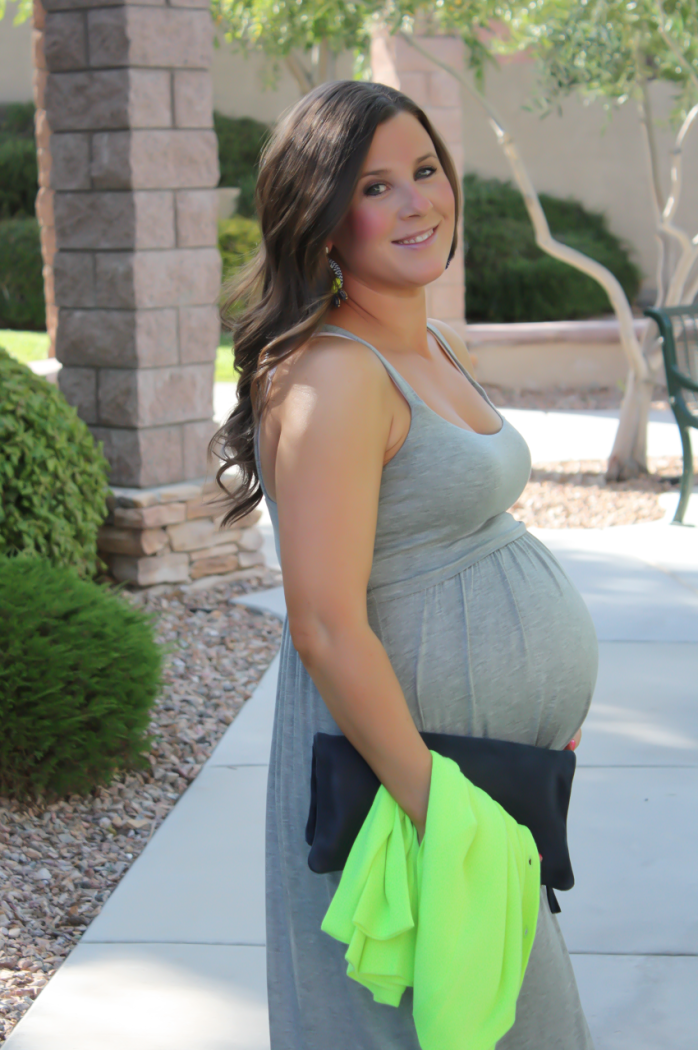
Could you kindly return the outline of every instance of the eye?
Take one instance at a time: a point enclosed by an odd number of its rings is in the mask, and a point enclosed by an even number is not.
[[[438,169],[433,165],[427,165],[417,170],[415,178],[426,178],[435,173]]]
[[[364,190],[364,194],[368,196],[378,196],[386,187],[386,183],[382,182],[377,182],[367,186]]]

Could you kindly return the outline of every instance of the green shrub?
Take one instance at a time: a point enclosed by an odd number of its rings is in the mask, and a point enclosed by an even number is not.
[[[34,216],[36,195],[38,191],[38,171],[34,127],[34,116],[35,108],[33,103],[13,103],[0,107],[0,219],[18,216]]]
[[[19,103],[15,102],[6,104],[0,107],[0,142],[8,137],[34,138],[34,128],[35,106],[33,102]]]
[[[36,195],[38,191],[38,172],[36,147],[33,139],[15,138],[0,143],[0,220],[18,216],[34,216]]]
[[[34,218],[16,218],[0,221],[0,328],[11,328],[23,330],[46,330],[46,317],[43,278],[43,267],[38,221]]]
[[[87,427],[57,388],[0,349],[0,555],[39,555],[55,565],[72,567],[79,575],[93,575],[97,567],[96,532],[105,519],[108,465]]]
[[[512,185],[495,179],[484,180],[471,173],[464,178],[464,214],[466,285],[466,310],[468,319],[492,322],[541,321],[582,318],[605,313],[611,309],[607,295],[596,281],[541,251],[536,245],[533,229],[521,195]],[[541,194],[540,199],[552,232],[556,238],[606,266],[618,279],[631,303],[639,290],[641,273],[631,257],[629,248],[610,231],[604,215],[586,210],[580,202]]]
[[[232,276],[247,262],[251,259],[261,240],[261,231],[257,220],[236,214],[229,219],[219,223],[218,244],[223,263],[223,279],[227,280]]]
[[[239,187],[241,191],[237,204],[237,213],[242,216],[255,217],[254,194],[259,158],[262,148],[268,137],[270,130],[267,125],[248,117],[238,118],[227,117],[215,111],[214,116],[214,125],[218,140],[220,175],[219,185],[227,187]]]
[[[72,793],[85,794],[98,785],[107,783],[118,769],[145,768],[153,739],[146,735],[150,710],[161,684],[162,653],[155,640],[150,617],[105,588],[78,578],[71,570],[53,566],[40,558],[0,559],[0,793],[14,798],[52,800]]]
[[[239,179],[239,183],[240,193],[237,199],[236,206],[236,214],[248,218],[256,219],[257,215],[255,196],[257,177],[257,170],[256,167],[254,171],[246,174]]]

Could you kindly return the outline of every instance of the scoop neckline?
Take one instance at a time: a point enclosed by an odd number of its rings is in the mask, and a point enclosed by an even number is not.
[[[427,330],[433,334],[441,347],[459,370],[493,410],[501,422],[500,428],[495,432],[487,433],[481,433],[469,427],[460,426],[444,417],[425,402],[394,365],[386,359],[382,353],[372,344],[351,332],[336,325],[324,324],[323,329],[346,333],[342,337],[356,340],[371,348],[389,368],[395,372],[421,406],[445,424],[465,433],[481,438],[494,438],[501,434],[505,428],[506,420],[492,403],[484,390],[461,364],[435,328],[427,324]],[[402,444],[405,444],[410,431]]]
[[[501,426],[497,431],[490,433],[480,433],[470,428],[462,427],[443,417],[426,403],[401,374],[373,345],[348,330],[335,325],[324,323],[320,330],[333,330],[343,333],[341,337],[353,339],[370,347],[390,368],[394,370],[422,407],[443,423],[461,432],[480,438],[493,438],[499,436],[504,431],[507,421],[492,403],[484,390],[461,364],[436,330],[427,324],[427,330],[433,334],[442,348],[471,384],[492,408],[501,421]],[[413,429],[413,423],[411,407],[410,405],[410,425],[404,441],[394,456],[383,466],[383,470],[387,469],[399,456],[409,439]],[[276,506],[277,502],[266,491],[261,474],[261,461],[259,465],[261,486],[265,498]],[[261,460],[259,447],[259,426],[255,425],[255,442],[258,459]]]

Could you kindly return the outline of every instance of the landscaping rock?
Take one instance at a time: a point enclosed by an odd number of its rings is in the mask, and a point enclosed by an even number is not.
[[[191,594],[180,591],[124,593],[123,599],[157,613],[159,639],[174,650],[166,657],[164,688],[151,713],[149,731],[155,738],[148,772],[120,772],[108,787],[99,788],[86,797],[75,795],[47,806],[28,805],[0,798],[0,987],[0,1043],[5,1040],[77,941],[204,763],[257,684],[279,646],[282,624],[276,617],[249,610],[230,600],[244,592],[279,585],[280,575],[267,570],[254,577]]]

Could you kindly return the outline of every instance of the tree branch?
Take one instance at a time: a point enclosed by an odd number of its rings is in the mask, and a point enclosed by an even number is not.
[[[284,61],[289,71],[296,81],[303,96],[311,90],[314,85],[310,76],[298,58],[292,52],[284,56]]]
[[[666,302],[668,306],[678,305],[681,301],[686,283],[697,256],[697,251],[688,234],[674,226],[672,220],[678,206],[682,183],[683,146],[687,135],[698,118],[698,104],[696,104],[687,115],[680,129],[672,152],[671,181],[672,189],[662,214],[662,228],[677,238],[681,246],[681,256],[673,275],[667,293]]]
[[[666,25],[666,15],[664,11],[662,0],[656,0],[657,6],[659,13],[659,30],[662,37],[669,48],[672,52],[679,63],[685,70],[696,88],[698,90],[698,73],[690,62],[683,53],[680,47],[667,30]]]
[[[434,56],[409,34],[399,29],[398,35],[417,51],[458,80],[485,111],[488,116],[499,143],[508,159],[516,182],[521,192],[534,229],[536,241],[540,248],[548,254],[570,265],[595,279],[607,292],[619,323],[621,342],[632,370],[640,383],[652,383],[651,375],[635,333],[632,314],[627,298],[617,278],[605,267],[572,248],[555,240],[551,235],[548,223],[536,192],[513,139],[491,104],[458,70]]]
[[[642,99],[639,104],[641,119],[649,160],[653,196],[658,216],[662,214],[665,203],[662,191],[658,160],[651,101],[649,93],[647,80],[643,80],[641,85]]]
[[[663,306],[665,295],[665,262],[666,256],[665,241],[662,228],[662,215],[665,204],[662,193],[657,154],[656,140],[647,81],[643,79],[642,86],[642,97],[638,104],[646,158],[648,163],[650,187],[655,219],[655,237],[657,242],[658,252],[656,273],[657,289],[655,307]]]
[[[698,275],[696,275],[695,279],[689,287],[684,296],[684,303],[691,304],[695,301],[698,296]],[[693,244],[696,245],[696,250],[698,253],[698,235],[693,240]]]
[[[690,110],[679,131],[671,154],[672,158],[671,177],[671,190],[663,211],[663,217],[669,220],[673,218],[678,206],[682,185],[682,157],[684,141],[690,129],[698,116],[698,104]]]
[[[323,83],[335,79],[335,56],[330,47],[327,39],[323,38],[320,42],[319,46],[318,63],[318,83]]]

